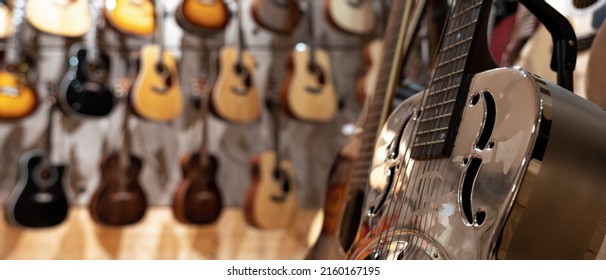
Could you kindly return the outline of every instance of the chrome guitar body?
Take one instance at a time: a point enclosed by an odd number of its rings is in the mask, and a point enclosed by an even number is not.
[[[419,126],[418,109],[424,97],[420,93],[407,100],[393,112],[379,134],[369,179],[370,188],[364,202],[363,224],[358,232],[358,240],[348,253],[348,258],[357,259],[595,259],[606,232],[606,134],[606,112],[592,103],[521,68],[498,68],[476,74],[471,80],[452,153],[449,157],[423,159],[411,155],[412,140]]]

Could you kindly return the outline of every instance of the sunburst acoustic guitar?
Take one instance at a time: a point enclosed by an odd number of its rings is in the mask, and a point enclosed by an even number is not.
[[[147,37],[152,36],[156,27],[155,18],[154,4],[152,0],[105,0],[104,5],[104,15],[109,25],[122,34]]]
[[[204,35],[212,34],[224,30],[230,20],[231,16],[230,10],[224,0],[183,0],[176,11],[176,20],[180,26],[189,31],[196,33],[200,33]]]
[[[0,71],[0,120],[13,120],[22,118],[30,115],[37,108],[38,102],[38,97],[30,77],[29,73],[33,65],[33,61],[25,52],[22,47],[21,40],[22,27],[24,22],[23,14],[25,3],[23,0],[18,0],[14,2],[13,10],[14,24],[14,34],[10,39],[8,45],[8,49],[4,63],[4,67]]]

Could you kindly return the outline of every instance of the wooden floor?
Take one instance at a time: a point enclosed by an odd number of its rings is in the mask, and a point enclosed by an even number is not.
[[[210,226],[190,226],[179,223],[173,218],[170,208],[164,207],[150,208],[141,223],[126,227],[107,227],[96,224],[90,218],[86,208],[73,206],[66,221],[57,227],[42,229],[30,229],[18,228],[0,222],[0,259],[40,259],[44,260],[55,259],[174,259],[301,259],[319,233],[321,222],[321,211],[317,209],[301,209],[292,227],[284,230],[258,230],[247,225],[240,208],[226,208],[217,223]]]

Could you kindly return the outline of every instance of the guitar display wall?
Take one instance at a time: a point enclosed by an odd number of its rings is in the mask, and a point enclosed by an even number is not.
[[[168,205],[182,176],[179,161],[183,155],[196,149],[201,137],[198,115],[191,102],[192,90],[191,79],[206,71],[209,59],[225,44],[233,44],[237,37],[237,24],[234,16],[223,33],[203,37],[186,32],[175,21],[175,11],[181,0],[166,0],[165,47],[178,58],[179,77],[185,99],[183,112],[176,121],[161,123],[135,118],[129,120],[132,133],[132,151],[144,161],[140,179],[150,205]],[[341,129],[344,124],[354,122],[361,107],[355,99],[355,81],[363,72],[362,46],[373,36],[352,36],[337,30],[326,22],[323,5],[314,5],[314,36],[319,44],[328,51],[333,67],[332,74],[338,98],[343,101],[344,106],[333,120],[325,123],[307,123],[282,116],[280,131],[282,153],[295,164],[298,201],[301,207],[317,207],[322,206],[328,172],[343,137]],[[119,146],[124,105],[120,103],[109,116],[97,119],[73,119],[58,113],[54,115],[53,148],[52,161],[69,165],[66,186],[71,205],[87,205],[101,177],[99,165],[103,155]],[[269,112],[264,108],[260,121],[247,124],[234,124],[209,116],[209,151],[218,158],[220,167],[217,175],[225,204],[229,206],[241,205],[250,183],[250,161],[252,156],[267,148],[271,138],[268,132]],[[255,82],[260,93],[264,97],[268,73],[272,66],[275,73],[285,74],[287,55],[296,42],[307,40],[306,24],[301,23],[291,36],[276,35],[255,24],[251,14],[251,0],[242,0],[244,36],[248,47],[255,59]],[[0,198],[5,203],[17,180],[17,166],[22,153],[43,143],[48,104],[43,103],[31,116],[20,120],[0,123]],[[38,71],[36,88],[40,97],[48,96],[48,85],[60,81],[65,73],[67,52],[71,43],[79,41],[39,32],[27,23],[23,36],[24,47],[35,52]],[[126,63],[119,49],[121,39],[132,54],[152,39],[121,35],[107,26],[101,31],[106,40],[111,60],[110,82],[126,74]],[[280,83],[284,77],[275,77]]]

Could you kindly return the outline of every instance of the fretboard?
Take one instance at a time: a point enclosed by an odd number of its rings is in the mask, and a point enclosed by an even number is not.
[[[429,159],[435,157],[449,156],[453,147],[461,112],[465,102],[466,90],[465,83],[472,73],[470,70],[472,65],[471,61],[475,59],[483,59],[483,56],[472,53],[474,44],[487,44],[484,42],[480,42],[478,38],[486,38],[478,35],[481,25],[477,22],[484,22],[480,17],[483,5],[490,5],[491,1],[473,0],[459,0],[453,7],[439,46],[435,65],[433,66],[431,83],[423,99],[415,140],[412,149],[412,157],[416,159]]]
[[[362,124],[362,133],[360,137],[361,146],[359,155],[354,164],[352,176],[350,184],[350,191],[363,190],[367,187],[369,169],[370,169],[374,152],[375,141],[378,134],[379,129],[384,121],[384,108],[386,103],[391,104],[391,99],[386,101],[389,86],[389,82],[392,75],[392,68],[396,60],[396,55],[402,55],[402,49],[406,49],[398,44],[404,42],[401,30],[404,28],[409,30],[414,29],[404,26],[403,18],[406,6],[405,1],[394,1],[391,8],[385,34],[386,34],[383,55],[375,92],[366,103],[367,116]],[[398,75],[392,79],[399,80],[399,73]]]

